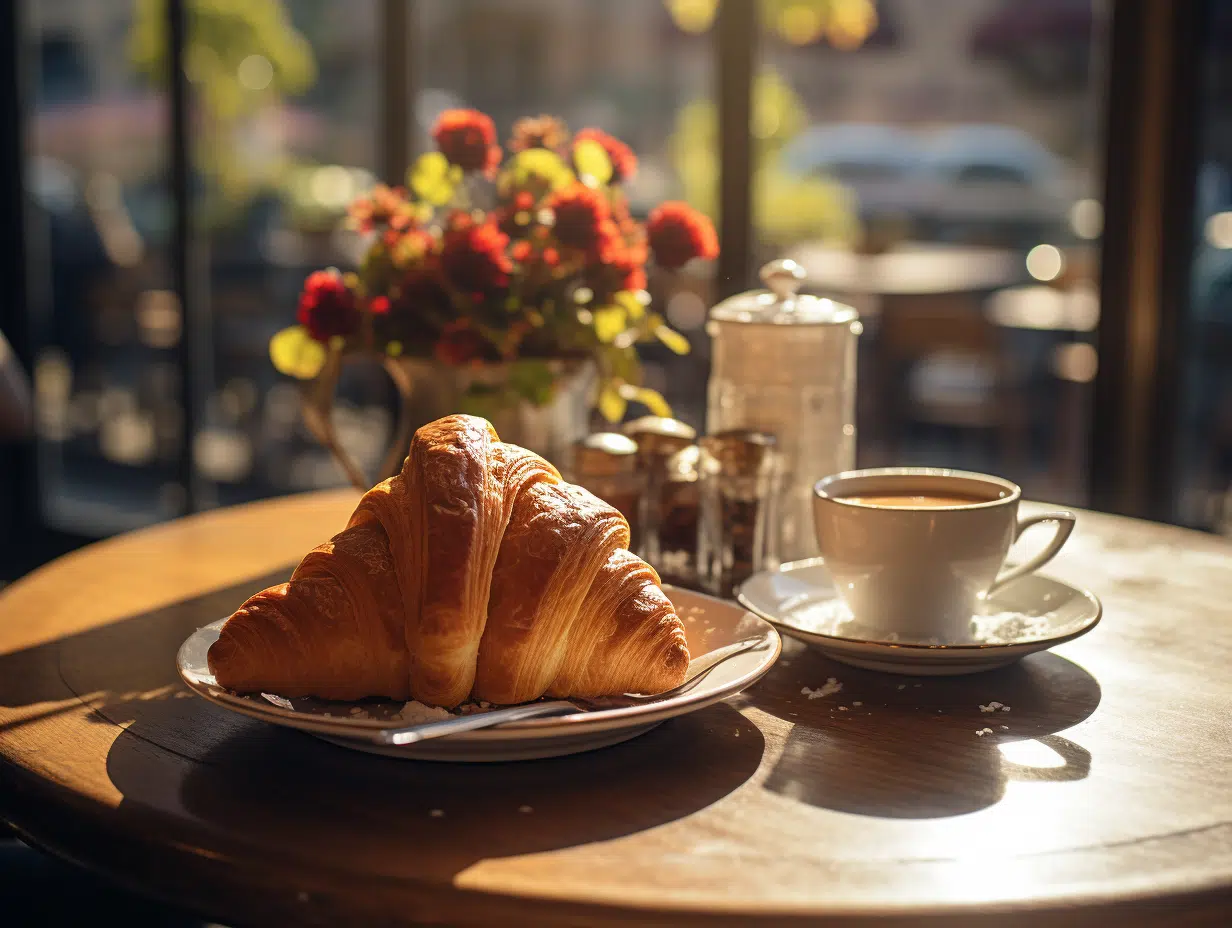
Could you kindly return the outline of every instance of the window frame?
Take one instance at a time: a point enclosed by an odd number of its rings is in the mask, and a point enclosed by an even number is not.
[[[1197,120],[1191,101],[1198,81],[1200,30],[1210,0],[1179,4],[1166,0],[1106,0],[1108,32],[1100,120],[1103,127],[1105,233],[1101,243],[1099,369],[1095,379],[1088,475],[1091,505],[1098,509],[1164,520],[1171,518],[1184,321],[1191,250]],[[748,288],[753,278],[752,140],[748,132],[760,31],[755,0],[721,0],[712,34],[714,89],[719,112],[721,244],[716,280],[717,297]],[[188,190],[190,89],[182,67],[186,26],[183,0],[166,0],[171,73],[168,141],[175,216],[171,255],[175,286],[185,319],[179,352],[185,421],[180,451],[188,514],[201,508],[191,450],[208,352],[199,270],[192,265],[193,204]],[[24,184],[30,57],[25,41],[23,3],[0,4],[0,163],[6,168],[0,186],[5,248],[0,259],[9,282],[7,300],[0,302],[0,325],[28,372],[39,348],[27,311],[31,275],[25,230],[31,216]],[[411,159],[414,0],[380,0],[378,153],[382,178],[399,181]],[[0,451],[0,544],[36,548],[28,539],[54,537],[39,515],[40,486],[34,442]]]

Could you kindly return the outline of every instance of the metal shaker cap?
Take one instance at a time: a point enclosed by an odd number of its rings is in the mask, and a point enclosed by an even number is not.
[[[601,432],[591,434],[573,444],[573,473],[579,477],[604,476],[631,473],[636,469],[638,445],[632,438],[616,432]]]
[[[859,318],[857,311],[850,306],[829,299],[798,293],[805,280],[805,270],[796,262],[787,258],[765,263],[758,274],[767,289],[747,291],[725,299],[710,310],[711,321],[757,324],[796,325],[849,325]]]
[[[646,416],[625,424],[623,428],[624,434],[634,439],[638,444],[639,457],[667,457],[681,450],[694,442],[697,432],[684,422],[666,417]]]
[[[704,437],[699,442],[703,457],[701,466],[704,473],[735,477],[754,477],[768,475],[775,471],[778,461],[777,440],[773,434],[747,429],[736,429],[718,432]]]

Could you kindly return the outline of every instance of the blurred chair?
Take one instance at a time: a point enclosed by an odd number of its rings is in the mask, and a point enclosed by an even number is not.
[[[1011,371],[998,329],[984,317],[976,293],[885,297],[883,301],[877,354],[879,407],[878,418],[884,429],[883,444],[890,459],[895,460],[903,432],[912,423],[938,424],[991,440],[1004,469],[1013,470],[1021,457],[1025,424],[1024,409],[1011,388]]]

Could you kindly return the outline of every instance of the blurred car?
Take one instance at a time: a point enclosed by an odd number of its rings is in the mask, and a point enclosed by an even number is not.
[[[1073,168],[1023,131],[1008,126],[973,124],[929,131],[915,131],[868,123],[813,127],[802,133],[781,152],[782,170],[796,176],[825,176],[849,189],[858,203],[859,218],[867,227],[887,223],[906,224],[909,236],[918,239],[1030,247],[1042,241],[1064,242],[1072,236],[1068,229],[1069,210],[1082,193]]]

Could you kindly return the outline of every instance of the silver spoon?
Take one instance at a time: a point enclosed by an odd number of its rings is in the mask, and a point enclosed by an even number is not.
[[[528,719],[650,704],[679,696],[690,691],[715,667],[735,655],[760,649],[769,643],[764,637],[745,639],[707,653],[690,662],[685,683],[665,692],[652,695],[627,694],[618,696],[591,698],[574,698],[532,703],[433,722],[361,733],[355,735],[382,745],[407,745],[427,740]]]

